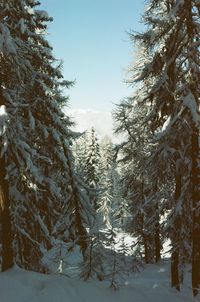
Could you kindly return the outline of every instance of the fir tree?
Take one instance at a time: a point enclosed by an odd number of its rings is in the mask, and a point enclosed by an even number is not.
[[[23,0],[21,1],[1,1],[1,62],[1,86],[0,90],[1,108],[5,113],[1,117],[1,177],[0,181],[2,201],[2,216],[3,270],[8,268],[13,264],[12,244],[15,240],[16,260],[19,265],[37,270],[43,270],[41,260],[43,253],[51,247],[54,241],[53,232],[62,208],[68,209],[65,219],[69,222],[69,228],[73,229],[72,233],[86,233],[83,224],[81,198],[76,179],[73,173],[73,167],[71,153],[69,145],[73,135],[69,128],[72,124],[68,117],[63,114],[62,109],[68,99],[62,95],[62,88],[71,86],[73,82],[63,81],[60,66],[56,66],[56,61],[52,54],[52,48],[45,38],[46,22],[52,21],[46,12],[36,9],[37,1]]]
[[[138,250],[144,251],[145,262],[149,263],[155,260],[160,261],[161,240],[160,235],[160,221],[161,207],[159,203],[161,197],[155,185],[157,180],[154,172],[154,176],[151,168],[147,161],[152,151],[154,146],[153,142],[150,142],[150,136],[148,133],[148,128],[144,127],[145,123],[145,116],[147,113],[147,109],[142,107],[141,98],[136,96],[128,99],[120,104],[114,115],[117,123],[116,128],[116,132],[126,134],[126,141],[117,147],[119,151],[119,161],[122,166],[122,187],[124,200],[127,200],[129,207],[129,211],[132,217],[128,224],[128,229],[137,239]]]
[[[114,166],[113,145],[110,138],[108,137],[104,137],[100,143],[100,169],[101,173],[100,178],[99,184],[100,182],[100,192],[98,200],[98,211],[101,215],[104,228],[110,228],[111,224],[110,220],[113,200],[113,178]]]
[[[171,234],[170,235],[173,245],[175,237],[179,245],[173,246],[173,253],[176,253],[176,257],[172,261],[174,262],[172,275],[179,276],[180,259],[180,255],[183,254],[184,246],[191,246],[190,242],[183,244],[181,238],[182,234],[188,232],[188,218],[192,217],[193,224],[192,235],[192,285],[194,295],[197,295],[200,285],[200,239],[200,220],[198,206],[200,197],[199,186],[199,131],[199,78],[200,74],[199,70],[199,5],[198,1],[162,1],[149,0],[144,16],[144,21],[148,26],[146,32],[142,33],[131,33],[132,40],[138,44],[142,51],[138,63],[132,70],[133,74],[131,81],[133,84],[139,82],[141,85],[139,89],[143,99],[143,103],[149,111],[146,118],[146,123],[154,134],[157,142],[156,149],[151,157],[158,160],[153,166],[157,168],[159,163],[164,159],[169,159],[163,166],[166,175],[173,175],[175,187],[174,202],[171,210],[173,214],[173,225]],[[179,289],[180,285],[180,279],[176,281],[177,277],[172,276],[172,285]],[[184,171],[180,171],[180,167],[184,167]],[[188,213],[192,207],[193,211]],[[183,214],[187,212],[187,216]]]
[[[93,206],[95,210],[98,210],[98,199],[99,187],[100,169],[99,171],[100,160],[99,145],[95,130],[96,129],[92,128],[89,136],[88,137],[88,142],[85,160],[85,175],[84,179],[86,184],[90,187],[91,191],[90,197],[92,206]]]

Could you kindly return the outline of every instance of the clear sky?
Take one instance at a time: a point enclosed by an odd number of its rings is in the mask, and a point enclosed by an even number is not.
[[[133,49],[127,33],[131,30],[141,31],[143,26],[140,22],[144,7],[144,0],[41,0],[41,9],[45,9],[54,20],[49,26],[47,39],[51,42],[56,58],[64,60],[63,73],[67,80],[72,80],[76,79],[76,85],[68,92],[70,96],[70,107],[74,109],[80,108],[107,111],[111,111],[114,107],[113,103],[118,103],[124,97],[128,96],[131,91],[124,82],[126,75],[126,70],[133,58]]]

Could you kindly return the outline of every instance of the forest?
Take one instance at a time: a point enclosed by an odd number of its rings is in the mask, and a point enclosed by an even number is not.
[[[73,122],[65,107],[70,103],[70,87],[76,88],[76,83],[70,79],[63,79],[62,63],[54,57],[46,32],[49,22],[53,21],[46,12],[41,9],[38,0],[0,0],[0,244],[1,270],[0,283],[4,284],[1,278],[11,271],[14,279],[23,272],[33,272],[50,276],[56,273],[73,280],[67,271],[73,264],[74,258],[78,256],[77,274],[79,282],[86,281],[84,286],[97,281],[119,292],[123,280],[152,266],[152,271],[163,263],[169,266],[169,272],[165,286],[173,289],[171,301],[199,301],[200,297],[200,0],[150,0],[146,1],[142,20],[146,29],[142,32],[129,31],[128,36],[137,58],[129,68],[129,78],[126,83],[132,87],[132,94],[113,107],[114,133],[122,137],[119,143],[114,143],[110,137],[99,138],[94,127],[81,133],[73,131]],[[191,299],[180,296],[185,283],[190,287]],[[2,296],[0,291],[0,302],[23,301]],[[136,297],[136,302],[158,300],[140,300]],[[30,301],[47,301],[36,299]],[[134,298],[134,287],[131,296]],[[110,298],[104,301],[115,301]],[[93,299],[81,301],[97,301]]]

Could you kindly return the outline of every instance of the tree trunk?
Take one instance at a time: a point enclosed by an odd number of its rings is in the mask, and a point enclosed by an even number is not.
[[[5,166],[5,162],[3,158],[1,158],[0,161],[0,195],[1,215],[2,235],[2,271],[4,271],[12,267],[13,265],[13,261],[12,236],[11,221],[10,208],[10,204],[8,192],[8,184],[6,180],[5,179],[6,173]]]
[[[149,254],[147,241],[145,236],[143,236],[144,251],[145,264],[146,263],[147,265],[150,261],[149,260]]]
[[[145,262],[146,264],[150,263],[149,249],[148,244],[148,236],[146,235],[145,226],[145,220],[144,213],[141,213],[141,225],[142,227],[141,232],[142,238],[144,249],[144,256]],[[144,181],[143,176],[142,174],[141,189],[141,194],[143,202],[144,202],[145,198],[144,191]]]
[[[174,238],[172,238],[173,251],[171,257],[171,286],[177,288],[175,289],[180,290],[179,265],[179,250],[176,246],[177,240],[176,240],[179,235],[178,236],[174,234],[173,233]],[[175,195],[174,199],[176,204],[181,194],[181,175],[179,172],[179,167],[176,167],[175,184],[176,185],[175,190]],[[174,233],[175,232],[179,232],[179,228],[180,228],[178,219],[179,220],[180,219],[179,217],[175,217]]]
[[[155,261],[157,262],[161,260],[161,250],[160,235],[160,230],[159,215],[158,218],[156,222],[155,229]]]
[[[193,295],[196,296],[200,290],[200,203],[200,168],[198,167],[199,145],[198,140],[199,136],[198,129],[193,129],[192,137],[191,138],[192,160],[192,171],[191,175],[192,189],[193,214],[193,219],[192,242],[192,281]]]
[[[178,251],[174,251],[173,253],[172,251],[171,260],[171,286],[176,288],[179,292],[180,291],[180,287],[179,272],[178,265],[179,267],[179,253]]]
[[[156,263],[161,260],[161,247],[160,230],[160,222],[159,207],[158,202],[157,200],[155,207],[155,232],[154,236],[155,252],[155,259]],[[157,179],[155,182],[154,189],[154,193],[157,194],[158,190]]]

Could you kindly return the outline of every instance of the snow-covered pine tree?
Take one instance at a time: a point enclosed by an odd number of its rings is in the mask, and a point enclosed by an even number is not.
[[[84,181],[85,177],[86,167],[86,158],[88,142],[88,132],[86,131],[79,136],[81,137],[77,137],[75,141],[73,143],[72,148],[74,159],[76,172],[83,181]]]
[[[102,225],[102,211],[107,210],[107,205],[108,199],[110,202],[110,195],[106,193],[103,198],[103,192],[105,193],[105,188],[106,187],[102,188],[101,180],[101,161],[100,148],[96,134],[95,129],[93,128],[87,134],[86,148],[82,160],[82,165],[84,172],[83,180],[89,188],[89,195],[90,201],[94,211],[88,235],[88,243],[87,248],[85,254],[85,260],[83,264],[81,275],[84,279],[95,277],[101,281],[104,277],[104,267],[105,249],[104,245],[105,241],[105,232],[101,229],[105,227],[105,225]],[[106,224],[109,225],[109,211],[103,215],[105,220]]]
[[[67,81],[63,81],[61,72],[52,54],[52,49],[45,38],[46,22],[51,21],[46,12],[34,8],[39,2],[32,0],[11,1],[1,1],[1,32],[1,45],[1,90],[1,128],[1,175],[2,217],[3,269],[9,268],[13,264],[12,246],[13,236],[15,240],[16,260],[23,267],[41,270],[41,260],[43,252],[52,246],[54,239],[52,234],[59,216],[57,209],[69,208],[65,218],[70,229],[73,220],[73,232],[82,234],[84,229],[84,235],[82,240],[86,240],[85,235],[85,227],[83,227],[82,206],[80,200],[80,193],[73,173],[69,143],[72,137],[72,132],[68,129],[72,122],[62,113],[62,107],[68,100],[62,95],[61,88],[65,87],[69,88],[72,83]],[[9,230],[12,223],[12,232]]]
[[[95,213],[95,218],[92,223],[93,223],[90,227],[88,234],[88,238],[87,247],[85,250],[84,257],[84,261],[82,265],[81,273],[81,277],[85,280],[92,278],[96,278],[100,281],[104,280],[105,274],[104,267],[105,253],[105,249],[104,245],[105,239],[105,234],[99,230],[99,220],[97,216],[97,213]]]
[[[100,172],[101,170],[100,177],[99,185],[100,187],[100,192],[98,200],[98,212],[99,212],[102,219],[102,225],[106,228],[110,228],[111,224],[110,220],[112,208],[113,200],[113,196],[114,166],[114,161],[113,144],[110,138],[106,136],[101,140],[100,145]]]
[[[95,210],[98,210],[98,199],[99,189],[100,169],[100,157],[99,144],[95,129],[92,127],[91,131],[88,134],[88,140],[86,153],[85,160],[85,175],[84,179],[86,184],[91,188],[90,199],[91,197],[91,203]]]
[[[160,216],[161,212],[160,197],[157,187],[155,191],[156,176],[152,177],[152,173],[149,165],[147,165],[147,161],[153,149],[153,143],[150,143],[150,137],[148,133],[148,127],[144,127],[145,123],[145,117],[149,109],[143,107],[141,101],[142,99],[136,96],[123,101],[118,107],[114,115],[116,122],[116,133],[122,133],[126,135],[126,141],[123,142],[117,147],[119,151],[119,161],[122,166],[122,182],[123,196],[127,201],[129,205],[129,209],[131,218],[128,224],[128,229],[137,239],[137,250],[144,254],[145,262],[160,261],[160,256],[161,245],[160,238]]]
[[[107,232],[106,237],[107,235],[107,241],[109,241],[109,245],[111,253],[111,260],[109,264],[111,263],[110,283],[110,288],[112,288],[116,291],[119,287],[118,280],[117,281],[120,272],[119,271],[117,255],[116,247],[117,241],[117,237],[116,232],[113,227],[110,227]]]
[[[146,119],[152,130],[156,135],[158,143],[157,155],[157,159],[166,157],[172,159],[167,162],[165,170],[171,168],[176,189],[173,207],[174,216],[173,221],[177,222],[172,229],[175,233],[170,234],[172,238],[179,237],[179,246],[173,247],[173,250],[179,255],[173,261],[176,259],[175,267],[176,275],[179,276],[178,270],[180,255],[184,249],[182,242],[186,240],[180,237],[183,232],[184,226],[188,226],[188,217],[192,217],[193,224],[192,237],[192,284],[194,296],[198,294],[200,287],[200,215],[199,207],[200,193],[199,176],[200,172],[199,165],[199,133],[200,123],[199,112],[200,92],[199,81],[200,77],[199,44],[199,25],[200,27],[199,1],[193,0],[182,1],[168,0],[163,1],[159,0],[149,0],[144,16],[144,21],[147,25],[147,30],[143,33],[132,33],[131,37],[139,46],[142,50],[142,54],[137,64],[133,69],[132,83],[140,82],[143,90],[143,102],[146,107],[151,109]],[[179,279],[178,284],[171,284],[179,288],[180,280]],[[187,209],[193,208],[192,212],[188,213]],[[179,168],[184,166],[184,172]],[[190,244],[184,243],[184,246],[190,246]],[[187,212],[187,216],[183,214]],[[184,233],[188,233],[186,229]]]
[[[127,213],[127,209],[126,200],[122,198],[122,193],[120,181],[119,168],[117,165],[115,153],[115,147],[111,139],[106,136],[101,140],[100,145],[100,153],[101,157],[100,166],[101,175],[100,178],[100,182],[101,192],[99,198],[99,203],[100,207],[99,211],[103,213],[104,219],[102,220],[107,221],[107,227],[110,223],[114,227],[123,228],[123,223]],[[115,220],[111,222],[111,217]]]
[[[9,17],[11,12],[16,16],[16,11],[19,5],[17,3],[14,7],[13,1],[10,1],[8,5],[5,0],[0,3],[1,15],[0,24],[1,28],[0,32],[1,38],[0,50],[1,54],[0,62],[1,66],[0,76],[1,80],[0,93],[0,103],[1,113],[0,120],[1,132],[0,130],[1,138],[1,158],[0,162],[1,166],[0,184],[1,198],[1,213],[2,235],[2,271],[12,266],[13,262],[13,256],[12,243],[13,239],[11,227],[10,199],[9,196],[9,181],[7,178],[7,168],[10,163],[10,159],[13,158],[13,161],[19,162],[21,159],[21,169],[23,169],[26,158],[24,148],[28,148],[24,143],[25,135],[23,132],[22,122],[23,118],[20,114],[17,119],[16,113],[19,108],[23,106],[23,89],[21,84],[25,76],[29,76],[28,70],[26,67],[26,61],[23,60],[22,53],[17,44],[17,40],[13,37],[10,29],[12,22]],[[17,154],[20,147],[21,145],[21,153]],[[8,128],[11,123],[13,127]]]
[[[121,179],[123,173],[122,173],[120,165],[117,164],[117,163],[115,158],[114,164],[114,168],[112,173],[113,177],[113,186],[112,197],[113,195],[112,202],[112,210],[113,214],[112,215],[113,219],[112,223],[113,227],[115,227],[119,229],[125,230],[127,219],[129,214],[128,210],[128,206],[127,199],[123,197],[123,189]]]

